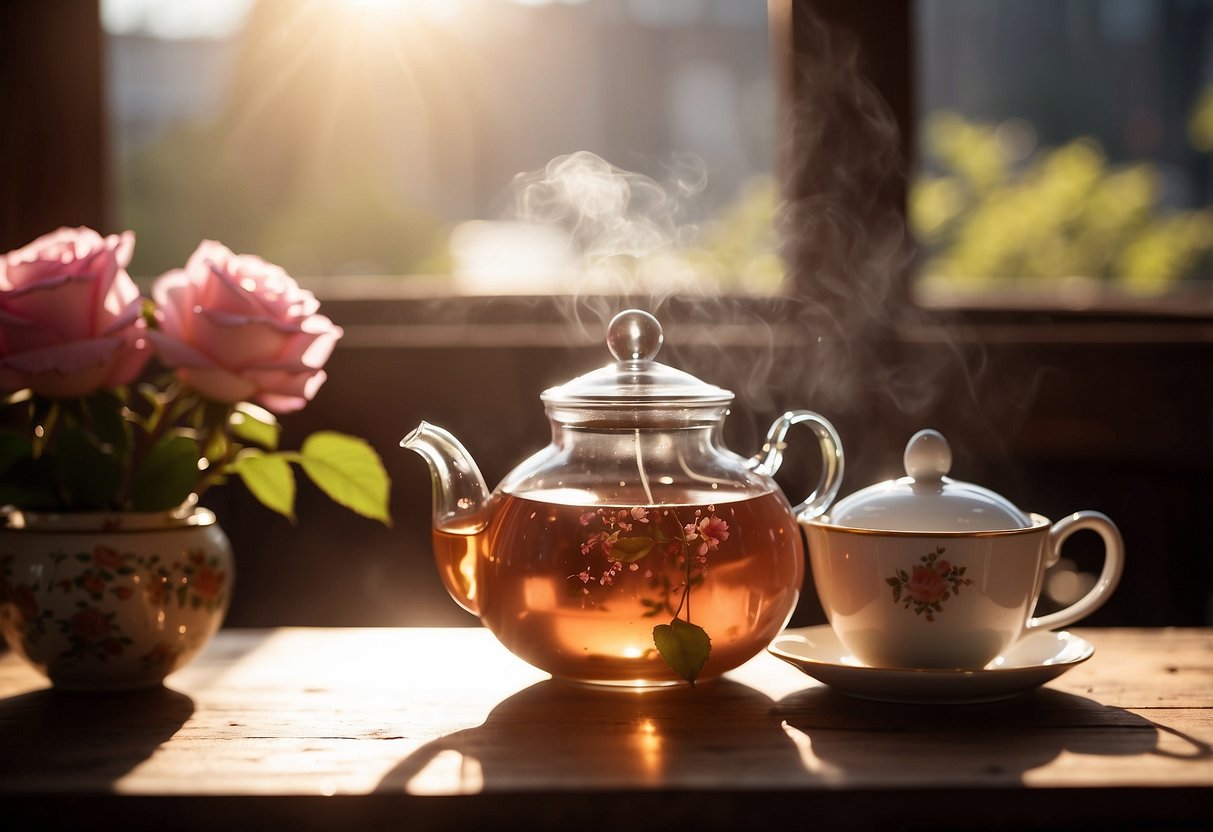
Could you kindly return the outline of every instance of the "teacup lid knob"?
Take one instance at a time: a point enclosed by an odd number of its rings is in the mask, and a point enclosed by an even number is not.
[[[652,314],[638,309],[630,309],[619,313],[612,319],[607,328],[607,345],[612,355],[619,361],[650,361],[657,355],[663,343],[664,338],[661,324]]]
[[[945,437],[938,431],[931,429],[923,429],[914,434],[907,444],[903,458],[906,474],[917,481],[938,481],[949,473],[953,460],[951,450]]]

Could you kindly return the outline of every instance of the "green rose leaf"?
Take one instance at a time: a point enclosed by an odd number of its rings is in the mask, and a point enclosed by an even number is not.
[[[389,503],[390,480],[379,456],[369,444],[359,438],[331,431],[322,431],[311,435],[304,441],[299,454],[299,462],[312,481],[333,500],[359,514],[390,526]]]
[[[186,500],[196,485],[199,473],[198,464],[199,454],[197,442],[190,434],[178,433],[164,437],[153,447],[135,473],[131,493],[131,506],[136,511],[164,511],[175,508]]]
[[[100,442],[110,445],[115,455],[120,456],[124,454],[130,442],[130,431],[129,424],[122,414],[126,404],[122,397],[112,390],[101,390],[84,401],[84,411],[92,431]]]
[[[248,403],[237,404],[229,418],[229,428],[232,435],[241,441],[272,451],[277,450],[281,431],[280,426],[273,414],[261,407]]]
[[[280,455],[247,452],[236,461],[234,469],[249,490],[262,504],[293,521],[296,486],[294,475],[286,458]]]
[[[653,631],[653,639],[659,653],[667,665],[693,686],[696,678],[709,658],[711,647],[711,639],[702,628],[678,618],[674,618],[668,625],[657,625]]]
[[[50,509],[56,507],[58,501],[55,482],[56,460],[50,454],[46,454],[36,459],[31,456],[25,456],[8,465],[0,477],[0,505],[13,505],[19,509],[30,510]]]
[[[0,476],[8,471],[20,460],[32,457],[33,451],[32,444],[24,437],[12,434],[0,434]]]
[[[630,563],[638,561],[646,556],[653,549],[654,541],[648,537],[640,536],[621,538],[614,543],[611,550],[612,557],[624,563]]]
[[[120,486],[122,478],[121,462],[111,453],[104,452],[82,429],[74,427],[63,427],[58,431],[56,459],[58,463],[63,485],[70,503],[85,509],[106,509]]]

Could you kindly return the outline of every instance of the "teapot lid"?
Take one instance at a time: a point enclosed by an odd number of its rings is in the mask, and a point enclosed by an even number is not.
[[[919,430],[908,442],[903,458],[907,476],[869,486],[839,501],[825,520],[834,525],[871,530],[936,532],[965,531],[990,531],[1026,528],[1032,525],[1028,516],[1003,496],[981,486],[951,479],[946,476],[952,464],[952,454],[946,439],[937,430]]]
[[[707,383],[690,374],[653,360],[665,340],[661,325],[654,316],[641,310],[631,309],[618,313],[608,325],[606,342],[615,362],[544,391],[540,396],[551,412],[565,422],[575,420],[567,408],[593,411],[596,422],[610,421],[610,412],[616,412],[630,426],[646,414],[664,413],[672,416],[671,409],[720,407],[728,405],[734,399],[731,391]]]

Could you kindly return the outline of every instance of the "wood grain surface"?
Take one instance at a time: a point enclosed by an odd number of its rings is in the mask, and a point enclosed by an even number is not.
[[[261,828],[280,821],[301,828],[349,828],[469,828],[506,815],[533,828],[664,828],[687,820],[707,828],[737,828],[757,819],[829,818],[830,829],[886,823],[909,828],[1213,827],[1213,630],[1078,630],[1097,647],[1094,658],[1040,689],[1007,702],[961,706],[892,705],[850,700],[765,653],[716,683],[644,693],[590,689],[560,684],[506,652],[485,629],[417,629],[224,630],[201,659],[153,691],[98,695],[57,693],[11,653],[0,659],[0,811],[20,828],[76,827],[104,813],[147,828]]]

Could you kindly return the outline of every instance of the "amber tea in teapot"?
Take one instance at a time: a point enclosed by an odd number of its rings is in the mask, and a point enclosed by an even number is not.
[[[559,677],[610,683],[675,681],[677,677],[659,656],[651,637],[653,625],[671,620],[680,605],[695,623],[711,635],[711,654],[703,676],[716,676],[715,668],[735,667],[760,651],[780,631],[797,599],[803,575],[803,547],[786,499],[777,491],[729,502],[708,502],[710,494],[667,495],[661,506],[619,505],[571,506],[499,493],[490,500],[491,524],[473,536],[434,531],[435,554],[440,567],[465,595],[478,603],[481,620],[519,656]]]
[[[434,550],[439,571],[451,596],[480,619],[513,653],[559,678],[606,685],[655,686],[715,677],[758,654],[786,623],[799,597],[805,557],[796,518],[821,514],[839,490],[843,454],[834,428],[810,411],[788,411],[773,424],[761,453],[747,459],[725,448],[720,431],[733,394],[652,360],[662,342],[661,327],[653,316],[632,309],[615,317],[608,329],[608,344],[617,361],[542,394],[553,432],[552,442],[516,467],[491,494],[468,452],[448,431],[423,423],[401,442],[428,460],[434,485]],[[810,425],[820,444],[824,466],[816,491],[793,508],[771,477],[782,461],[785,436],[792,424]]]

